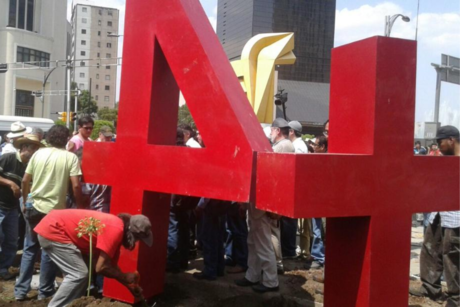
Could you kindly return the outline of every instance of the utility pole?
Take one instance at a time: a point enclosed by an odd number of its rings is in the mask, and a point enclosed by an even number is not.
[[[70,71],[71,73],[71,67],[72,61],[70,60],[70,56],[68,56],[66,64],[67,74],[67,111],[66,124],[67,128],[70,128],[70,110],[71,90],[71,85],[70,87],[71,81],[71,76]]]
[[[77,87],[77,89],[75,93],[75,114],[78,114],[78,96],[80,95],[80,91]],[[77,126],[78,116],[75,117],[74,128],[74,132],[78,131],[77,130]]]
[[[46,76],[45,74],[44,80],[42,86],[42,93],[46,92],[45,91],[45,89],[46,83],[51,74],[58,66],[55,66]],[[42,103],[42,118],[44,118],[44,117],[45,99],[43,93],[40,98],[40,99]]]
[[[438,67],[435,67],[436,73],[437,73],[436,86],[435,106],[434,113],[434,123],[435,121],[438,125],[439,127],[439,115],[440,105],[441,85],[441,74],[442,70]]]

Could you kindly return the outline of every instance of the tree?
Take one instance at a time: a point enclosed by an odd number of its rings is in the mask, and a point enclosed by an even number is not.
[[[191,126],[192,128],[196,130],[196,125],[192,116],[187,105],[185,104],[180,107],[179,106],[178,121],[178,125],[183,124],[187,124]]]
[[[89,91],[85,90],[83,90],[78,98],[78,111],[81,115],[82,114],[92,115],[93,113],[97,113],[98,109],[97,103],[91,96],[91,100],[89,97]]]
[[[98,113],[98,118],[101,120],[111,121],[115,121],[116,123],[118,116],[118,110],[116,109],[112,109],[107,107],[103,107],[103,108],[98,110],[97,115]]]

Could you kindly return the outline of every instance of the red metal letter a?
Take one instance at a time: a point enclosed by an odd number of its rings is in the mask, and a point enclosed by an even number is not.
[[[169,206],[169,196],[161,193],[174,193],[245,202],[249,200],[255,151],[271,151],[260,126],[200,5],[198,0],[148,0],[127,0],[127,6],[123,70],[117,143],[86,143],[85,148],[83,170],[86,182],[106,184],[113,187],[111,213],[121,212],[140,213],[148,215],[152,221],[155,241],[155,246],[149,249],[142,245],[133,252],[122,251],[119,265],[125,271],[138,270],[141,274],[141,282],[146,298],[162,292],[164,277]],[[173,146],[175,142],[179,89],[181,89],[207,147],[200,149]],[[104,295],[122,300],[132,302],[133,298],[124,287],[112,280],[106,283]]]

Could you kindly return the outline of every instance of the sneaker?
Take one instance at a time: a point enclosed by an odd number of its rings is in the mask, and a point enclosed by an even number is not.
[[[323,267],[323,263],[322,265],[321,263],[317,261],[312,261],[314,262],[308,263],[304,266],[306,270],[311,269],[321,269]]]
[[[19,296],[14,298],[16,299],[14,300],[21,302],[26,300],[28,298],[25,296]]]
[[[237,280],[234,281],[237,286],[244,287],[254,286],[258,284],[258,282],[252,282],[248,280],[245,278]]]
[[[440,295],[434,296],[430,296],[423,286],[419,285],[410,285],[409,292],[411,295],[419,297],[425,297],[429,298],[434,301],[441,304],[444,300],[442,292]]]
[[[204,274],[201,272],[195,272],[194,274],[193,272],[193,277],[199,280],[203,280],[214,281],[216,280],[216,277],[212,277]]]
[[[258,284],[251,287],[253,291],[257,292],[258,293],[274,292],[279,290],[279,286],[275,287],[267,287],[262,284]]]

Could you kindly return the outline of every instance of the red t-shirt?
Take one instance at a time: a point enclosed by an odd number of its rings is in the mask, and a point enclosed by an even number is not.
[[[48,240],[65,244],[73,244],[77,246],[83,254],[89,254],[89,235],[84,235],[80,238],[77,237],[78,232],[76,229],[81,219],[92,217],[99,220],[104,226],[100,234],[92,237],[93,245],[93,253],[98,255],[98,250],[104,251],[109,256],[113,259],[120,248],[122,242],[124,225],[122,220],[118,217],[114,215],[91,210],[71,209],[53,210],[45,216],[35,228],[35,232]]]

